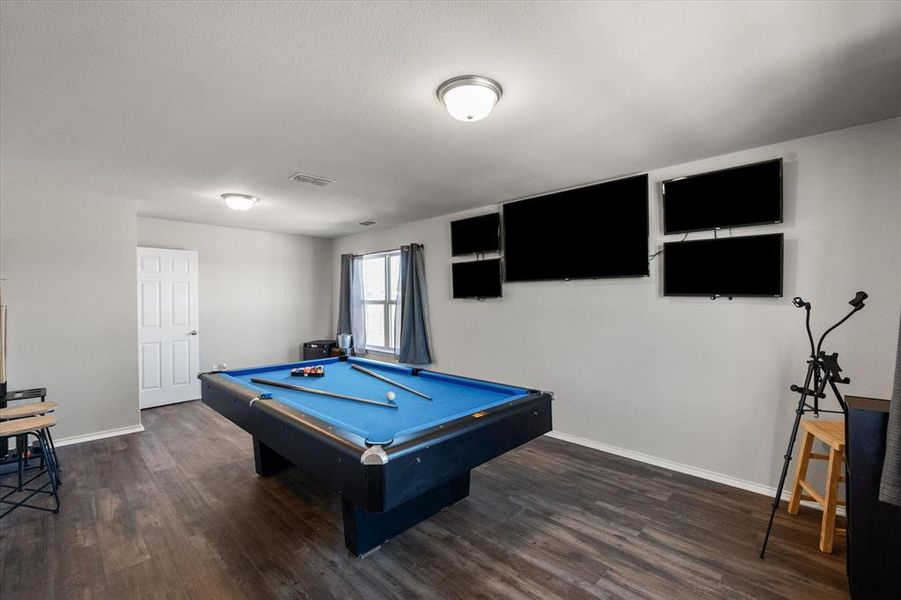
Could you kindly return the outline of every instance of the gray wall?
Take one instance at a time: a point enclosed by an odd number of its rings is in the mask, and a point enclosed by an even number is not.
[[[329,336],[334,330],[331,324],[331,273],[329,269],[332,246],[332,240],[139,217],[137,221],[137,245],[199,251],[200,319],[200,368],[205,370],[223,361],[231,367],[250,366],[298,359],[300,342]]]
[[[491,207],[336,240],[331,270],[337,280],[339,254],[386,249],[410,242],[424,242],[437,369],[556,391],[555,429],[560,432],[700,470],[742,483],[763,486],[774,485],[797,399],[787,389],[803,377],[807,353],[802,312],[790,306],[790,297],[801,294],[815,305],[814,328],[821,330],[844,313],[855,290],[866,289],[872,296],[867,308],[831,337],[827,349],[841,352],[843,366],[853,381],[847,392],[882,397],[889,396],[901,291],[901,118],[677,166],[651,171],[651,251],[664,241],[660,219],[659,182],[668,178],[777,157],[785,158],[785,224],[736,230],[737,235],[782,231],[786,238],[784,298],[719,300],[661,297],[661,261],[654,261],[650,278],[505,284],[503,299],[482,302],[451,300],[449,220],[496,209]],[[710,236],[694,233],[690,239]]]
[[[8,375],[10,389],[47,386],[50,400],[60,403],[54,435],[60,441],[70,437],[140,425],[137,394],[137,341],[135,263],[135,202],[119,199],[76,197],[64,190],[41,192],[6,181],[0,194],[0,274],[4,279],[4,301],[8,306]]]

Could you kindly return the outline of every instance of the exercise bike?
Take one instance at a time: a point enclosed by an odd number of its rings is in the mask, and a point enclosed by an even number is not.
[[[794,445],[802,416],[809,411],[818,417],[820,413],[830,413],[847,415],[847,406],[836,384],[849,384],[851,379],[841,376],[842,371],[838,362],[838,353],[828,354],[821,349],[826,336],[844,323],[852,316],[865,307],[864,301],[868,298],[868,294],[859,290],[855,297],[848,303],[853,307],[849,313],[825,331],[815,346],[810,324],[811,303],[797,296],[791,301],[795,307],[805,309],[806,315],[805,324],[810,346],[810,358],[807,362],[807,372],[803,386],[791,385],[790,390],[800,395],[779,481],[773,500],[772,509],[759,558],[764,559],[769,537],[771,533],[776,512],[779,506],[792,455]],[[837,400],[841,410],[824,410],[819,407],[819,400],[825,399],[827,386],[831,389]],[[808,403],[811,398],[813,403]]]

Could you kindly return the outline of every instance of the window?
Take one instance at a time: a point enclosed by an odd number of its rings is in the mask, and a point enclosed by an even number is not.
[[[363,277],[364,317],[366,340],[366,349],[369,350],[394,353],[396,349],[395,330],[394,324],[395,320],[400,255],[399,251],[366,255],[362,260]]]

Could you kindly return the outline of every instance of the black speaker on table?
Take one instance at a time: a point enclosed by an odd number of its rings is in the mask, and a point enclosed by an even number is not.
[[[316,340],[312,341],[306,342],[303,345],[303,360],[313,360],[330,357],[334,349],[337,348],[337,344],[335,340]]]

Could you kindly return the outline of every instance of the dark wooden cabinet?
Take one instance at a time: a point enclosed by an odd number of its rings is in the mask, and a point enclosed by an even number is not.
[[[889,401],[848,396],[847,400],[849,411],[847,424],[848,428],[848,571],[850,595],[855,600],[895,599],[901,595],[901,507],[880,502],[878,498],[882,467],[886,446],[886,429],[888,421]]]

